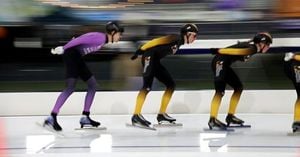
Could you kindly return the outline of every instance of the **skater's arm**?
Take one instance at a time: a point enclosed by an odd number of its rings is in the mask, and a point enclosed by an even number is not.
[[[252,49],[250,48],[221,48],[223,49],[218,49],[218,53],[220,54],[229,55],[248,55],[252,54]]]
[[[294,54],[294,55],[293,59],[297,61],[300,61],[300,54]]]
[[[153,47],[161,45],[165,45],[169,44],[173,42],[177,39],[176,36],[170,35],[168,36],[166,36],[154,39],[150,41],[143,45],[140,49],[143,51],[144,51]]]

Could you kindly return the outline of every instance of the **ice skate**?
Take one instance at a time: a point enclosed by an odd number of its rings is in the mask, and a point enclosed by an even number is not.
[[[149,125],[151,125],[151,123],[144,118],[141,114],[134,114],[131,119],[131,124],[126,124],[126,126],[131,126],[140,128],[152,130],[157,130]]]
[[[209,120],[208,124],[210,132],[211,131],[235,131],[232,129],[227,128],[226,124],[225,124],[217,119],[213,117],[212,116]],[[206,131],[208,130],[203,129]]]
[[[300,130],[300,121],[297,121],[292,124],[292,128],[294,133],[298,132],[299,134]]]
[[[51,116],[50,116],[46,118],[43,124],[43,127],[46,127],[47,126],[56,131],[62,131],[62,129],[60,125],[58,123],[56,119],[57,118],[55,118]]]
[[[157,115],[157,118],[158,124],[154,124],[154,127],[169,126],[182,126],[182,124],[178,123],[176,123],[176,119],[175,119],[171,117],[166,113],[161,113]]]
[[[244,121],[238,118],[232,114],[228,114],[226,118],[227,127],[242,127],[240,128],[245,127],[243,128],[247,127],[251,127],[251,125],[244,125]]]
[[[294,123],[293,121],[292,128],[292,132],[288,132],[287,135],[290,136],[300,136],[300,121],[295,121]]]
[[[61,126],[57,123],[56,118],[55,118],[51,116],[50,116],[46,118],[43,123],[37,122],[36,123],[37,126],[53,134],[58,137],[65,137],[64,132],[63,134]]]
[[[101,125],[100,124],[100,123],[91,119],[89,116],[83,115],[80,120],[80,124],[81,128],[96,128]]]

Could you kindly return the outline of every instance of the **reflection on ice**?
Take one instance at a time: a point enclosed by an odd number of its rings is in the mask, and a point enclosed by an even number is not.
[[[216,140],[218,141],[223,138],[226,138],[227,134],[225,133],[200,133],[200,137],[199,140],[200,138],[199,144],[200,142],[200,148],[201,152],[211,152],[209,145],[210,142],[212,141],[216,141]],[[226,144],[222,146],[216,151],[221,152],[227,152],[227,144]]]
[[[112,150],[112,135],[108,134],[100,134],[102,135],[98,138],[94,140],[90,143],[90,151],[93,152],[111,152]]]
[[[28,135],[30,136],[26,136],[26,152],[27,154],[31,154],[40,153],[42,150],[50,148],[54,143],[55,139],[55,136],[53,135]]]

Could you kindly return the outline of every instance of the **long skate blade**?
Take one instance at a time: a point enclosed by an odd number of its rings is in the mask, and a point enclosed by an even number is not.
[[[134,125],[127,123],[126,122],[126,127],[131,127],[145,129],[155,131],[156,131],[156,129],[152,127],[143,126],[139,125]]]
[[[55,136],[62,137],[67,137],[61,132],[63,131],[57,131],[53,129],[49,126],[45,125],[47,126],[45,126],[39,122],[35,122],[37,123],[35,124],[44,130],[48,131],[50,133],[54,134]]]
[[[222,129],[220,128],[211,128],[213,129],[207,128],[203,128],[204,131],[209,132],[234,132],[235,130],[231,128]]]
[[[251,128],[251,125],[229,125],[231,126],[226,126],[229,128]]]
[[[153,124],[153,127],[156,127],[154,128],[159,127],[183,127],[183,124],[181,123],[159,123],[157,124]]]
[[[297,132],[288,132],[287,135],[290,136],[300,136],[300,131],[295,131]]]
[[[107,130],[107,128],[105,127],[84,127],[82,128],[76,128],[73,130],[79,130],[92,131],[96,131]]]

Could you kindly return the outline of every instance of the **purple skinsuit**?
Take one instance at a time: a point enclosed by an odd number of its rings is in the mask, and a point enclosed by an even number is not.
[[[80,55],[86,55],[96,51],[100,49],[106,42],[106,36],[104,33],[96,32],[91,32],[82,35],[68,42],[63,48],[65,52],[70,48],[77,47],[78,51],[82,54]]]

